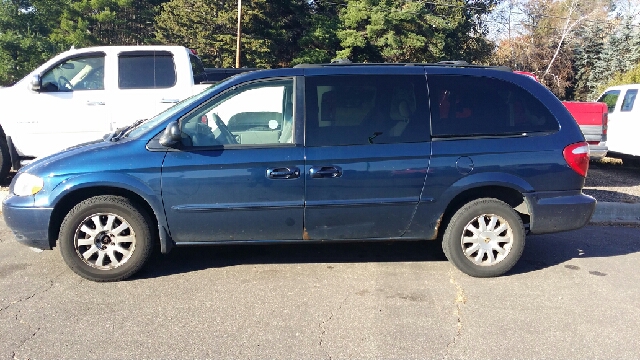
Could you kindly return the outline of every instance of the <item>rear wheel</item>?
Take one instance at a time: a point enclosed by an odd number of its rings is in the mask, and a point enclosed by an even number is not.
[[[80,276],[93,281],[118,281],[129,277],[141,269],[149,257],[152,249],[155,237],[147,215],[127,198],[116,196],[95,196],[79,203],[68,213],[62,223],[59,237],[61,254],[68,266]]]
[[[6,138],[0,136],[0,181],[7,177],[12,166],[11,162],[11,158],[9,150],[7,143]]]
[[[525,232],[521,218],[511,206],[499,200],[490,198],[485,198],[472,201],[460,208],[452,217],[445,231],[443,238],[443,250],[450,262],[463,272],[473,277],[495,277],[503,274],[512,268],[521,256],[525,242]]]

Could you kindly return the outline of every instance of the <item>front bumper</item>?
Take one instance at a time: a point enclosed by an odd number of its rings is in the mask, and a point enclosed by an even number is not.
[[[45,250],[51,249],[48,233],[49,224],[53,208],[45,208],[33,207],[33,197],[21,197],[9,195],[2,203],[2,212],[6,223],[15,235],[17,241],[27,246]]]
[[[538,192],[525,194],[529,210],[530,218],[530,232],[533,234],[541,234],[572,230],[580,228],[588,223],[595,210],[597,200],[590,196],[582,194],[580,190],[576,191],[548,192]]]

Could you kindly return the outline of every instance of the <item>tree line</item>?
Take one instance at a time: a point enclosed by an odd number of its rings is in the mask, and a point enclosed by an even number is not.
[[[445,60],[464,60],[471,63],[509,66],[514,69],[534,72],[546,86],[561,98],[589,99],[611,79],[627,79],[640,62],[640,47],[635,0],[295,0],[243,0],[242,5],[242,66],[268,68],[292,66],[301,63],[327,62],[337,58],[347,58],[355,62],[435,62]],[[156,44],[182,45],[196,50],[208,67],[231,67],[235,66],[237,1],[209,0],[0,0],[0,85],[11,84],[54,55],[73,46]]]

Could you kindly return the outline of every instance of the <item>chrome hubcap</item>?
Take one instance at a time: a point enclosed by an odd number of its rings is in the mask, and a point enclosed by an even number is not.
[[[465,227],[461,239],[461,243],[462,249],[466,257],[473,263],[480,266],[491,266],[499,263],[507,257],[513,244],[513,236],[512,231],[507,221],[501,217],[494,214],[483,214],[471,220]]]
[[[77,254],[85,263],[94,268],[102,270],[108,270],[120,266],[128,261],[135,249],[136,239],[134,231],[125,219],[115,214],[107,213],[98,213],[90,216],[84,219],[80,224],[75,233],[74,243]]]

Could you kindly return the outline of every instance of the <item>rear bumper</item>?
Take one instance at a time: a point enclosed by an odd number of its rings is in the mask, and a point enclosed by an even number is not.
[[[596,200],[592,197],[584,194],[580,191],[564,191],[562,192],[538,192],[525,194],[530,212],[530,232],[533,234],[541,234],[572,230],[580,228],[588,223],[595,210]]]
[[[601,143],[597,145],[589,144],[589,151],[590,159],[600,159],[604,158],[607,154],[608,152],[608,148],[603,141]]]
[[[2,202],[2,212],[6,223],[14,234],[17,241],[27,246],[45,250],[50,250],[51,246],[49,241],[48,230],[51,214],[53,209],[49,208],[37,208],[30,206],[25,206],[29,201],[33,205],[33,197],[25,197],[9,196]]]

